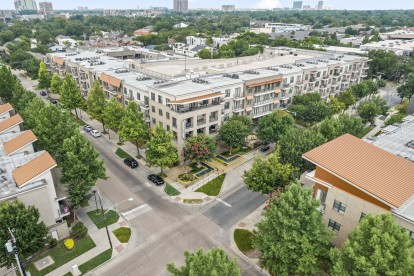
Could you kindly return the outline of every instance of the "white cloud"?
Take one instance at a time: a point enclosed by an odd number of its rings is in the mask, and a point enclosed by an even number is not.
[[[271,9],[275,8],[280,7],[280,2],[277,0],[261,0],[253,6],[255,7],[253,8],[262,9]]]

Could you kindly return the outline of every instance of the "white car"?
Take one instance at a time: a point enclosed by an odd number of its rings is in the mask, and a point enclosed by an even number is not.
[[[90,133],[92,136],[96,138],[101,136],[101,135],[100,131],[96,130],[91,130]]]

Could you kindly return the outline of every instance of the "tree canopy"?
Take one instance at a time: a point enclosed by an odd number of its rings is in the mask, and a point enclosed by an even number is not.
[[[289,129],[294,126],[294,119],[291,115],[286,112],[279,110],[277,110],[266,116],[261,117],[259,120],[259,127],[257,133],[257,135],[262,142],[268,143],[277,142],[284,133]]]
[[[63,83],[63,81],[60,76],[56,73],[54,73],[52,77],[50,87],[52,92],[56,94],[60,94],[60,90]]]
[[[201,162],[206,161],[214,157],[216,153],[216,143],[215,139],[211,137],[204,134],[198,134],[197,136],[193,136],[186,139],[186,142],[184,148],[184,159],[193,162]]]
[[[77,108],[80,108],[84,106],[84,100],[82,97],[80,89],[78,85],[74,79],[70,74],[66,74],[60,89],[60,97],[59,99],[61,103],[62,103],[64,108],[70,111],[74,109],[75,109],[76,117],[78,117],[77,110]]]
[[[397,88],[397,92],[399,96],[403,99],[407,99],[410,101],[412,97],[414,94],[414,74],[413,74],[409,76],[406,82]]]
[[[90,118],[95,119],[101,122],[103,127],[104,132],[105,130],[104,111],[107,103],[104,91],[103,91],[98,80],[96,80],[92,88],[88,93],[88,98],[86,102],[87,107]]]
[[[103,112],[103,118],[107,127],[108,127],[108,133],[110,139],[110,129],[118,129],[120,123],[124,115],[124,109],[117,99],[113,96],[107,103]]]
[[[47,69],[46,65],[44,62],[40,62],[40,64],[38,72],[38,88],[41,89],[46,89],[50,87],[51,85],[51,78],[50,73]]]
[[[219,129],[219,134],[220,138],[226,145],[230,147],[230,154],[233,147],[244,144],[246,138],[250,132],[250,129],[241,121],[237,119],[235,120],[231,120],[224,123]]]

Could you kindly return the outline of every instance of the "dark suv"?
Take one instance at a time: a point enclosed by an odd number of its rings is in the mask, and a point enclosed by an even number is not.
[[[149,180],[158,186],[162,185],[164,184],[164,180],[159,176],[154,174],[151,174],[147,177],[148,179]]]
[[[128,158],[124,159],[124,164],[125,164],[131,168],[133,168],[133,169],[138,167],[138,162],[132,158]]]

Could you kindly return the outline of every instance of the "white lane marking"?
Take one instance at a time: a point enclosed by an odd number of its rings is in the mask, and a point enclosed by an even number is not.
[[[126,220],[130,220],[139,216],[152,210],[152,208],[147,204],[143,204],[133,209],[122,213],[122,215]]]
[[[219,198],[216,198],[216,200],[220,202],[226,206],[228,207],[232,207],[232,205],[226,202]]]

